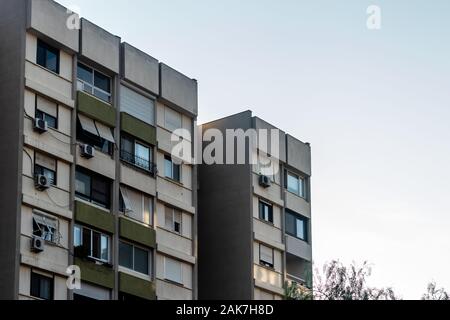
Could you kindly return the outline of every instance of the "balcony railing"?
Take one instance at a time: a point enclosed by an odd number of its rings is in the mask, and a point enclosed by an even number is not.
[[[121,150],[120,155],[121,160],[126,162],[143,170],[153,176],[157,173],[157,165],[147,160],[137,156],[124,150]]]

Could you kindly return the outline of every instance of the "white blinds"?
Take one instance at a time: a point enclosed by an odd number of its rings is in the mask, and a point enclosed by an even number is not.
[[[101,137],[106,140],[112,143],[115,143],[115,141],[110,128],[98,122],[95,122],[96,126],[100,136]]]
[[[273,249],[270,248],[263,245],[260,245],[260,260],[267,263],[272,264],[273,264]]]
[[[42,154],[36,152],[35,157],[35,163],[38,165],[53,171],[56,171],[56,160],[52,158]]]
[[[83,129],[84,130],[90,133],[95,135],[99,135],[97,129],[93,120],[81,114],[79,114],[78,117],[80,121],[81,125]]]
[[[130,89],[125,86],[121,86],[120,103],[121,111],[125,112],[142,121],[150,125],[154,125],[154,111],[155,107],[154,105],[154,101]]]
[[[49,101],[39,96],[37,96],[37,109],[55,118],[57,118],[57,104]]]
[[[179,261],[165,257],[165,278],[168,280],[173,281],[178,283],[182,283],[182,265]]]

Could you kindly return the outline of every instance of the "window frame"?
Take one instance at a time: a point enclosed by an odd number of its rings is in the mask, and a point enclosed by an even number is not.
[[[107,140],[100,136],[100,134],[96,135],[83,129],[80,119],[77,116],[76,140],[83,143],[87,144],[93,147],[97,150],[112,157],[114,153],[114,148],[113,143]],[[93,119],[95,125],[97,123]]]
[[[178,284],[179,285],[184,286],[183,280],[184,282],[183,271],[183,263],[179,260],[164,256],[164,280],[174,283]],[[179,264],[180,268],[180,281],[175,280],[168,277],[167,272],[167,261],[173,261]]]
[[[169,155],[165,155],[164,158],[164,174],[165,178],[167,178],[173,181],[181,184],[182,178],[182,164],[175,164],[172,157]],[[170,163],[171,171],[171,175],[169,176],[166,171],[167,165],[169,163]],[[178,179],[176,179],[174,174],[175,170],[174,169],[176,166],[178,169]]]
[[[31,269],[30,280],[30,296],[33,297],[40,299],[49,301],[54,300],[55,285],[54,276],[50,277],[34,271],[35,270]],[[49,280],[50,284],[50,296],[49,298],[43,297],[41,295],[41,291],[42,281],[40,281],[44,279]],[[38,288],[35,288],[35,290],[33,290],[33,285],[35,282],[33,281],[33,277],[38,277]],[[36,291],[39,292],[37,295],[35,295]]]
[[[274,248],[268,246],[261,243],[259,243],[259,261],[260,265],[261,265],[268,268],[274,269]],[[272,258],[272,262],[264,261],[262,258],[261,251],[262,246],[263,246],[271,250],[272,252],[271,256]]]
[[[120,159],[125,162],[130,164],[137,168],[149,173],[154,174],[155,171],[154,166],[154,146],[144,142],[130,135],[125,133],[121,133],[120,154]],[[145,160],[145,159],[138,157],[136,154],[136,146],[137,144],[148,149],[148,154],[149,158],[148,163],[148,169],[144,167],[137,164],[136,158],[140,158],[140,159]],[[122,142],[125,140],[130,143],[132,147],[131,153],[123,148],[124,143]],[[132,161],[126,159],[125,153],[129,154],[133,157]]]
[[[121,267],[134,272],[147,276],[152,277],[152,270],[153,270],[152,266],[153,256],[152,258],[153,253],[154,252],[150,249],[140,246],[134,244],[124,240],[120,239],[119,240],[119,260],[118,265]],[[120,264],[120,244],[124,244],[132,247],[132,267],[131,269],[127,267]],[[135,250],[136,248],[146,252],[147,254],[147,273],[143,273],[135,269],[136,265],[135,256]]]
[[[111,260],[111,236],[103,232],[87,227],[83,226],[79,224],[75,224],[73,232],[74,240],[74,247],[85,247],[84,238],[84,230],[88,230],[90,235],[88,253],[87,258],[103,263],[109,264]],[[93,254],[94,250],[93,243],[93,236],[94,232],[100,235],[100,258],[94,257]],[[107,259],[102,259],[101,257],[102,237],[106,237],[107,241]],[[81,243],[77,246],[75,244],[75,230],[79,228],[80,234],[80,239]]]
[[[79,173],[88,176],[90,180],[89,183],[89,195],[82,194],[76,190],[76,184],[75,185],[75,197],[83,200],[108,210],[112,209],[111,208],[111,194],[112,194],[111,190],[112,186],[111,185],[111,181],[107,178],[95,173],[91,173],[91,172],[80,167],[76,167],[75,178],[75,184],[77,181],[77,173]],[[108,184],[108,189],[107,187],[106,193],[108,201],[106,204],[102,203],[97,200],[93,199],[92,193],[93,189],[93,179],[103,180],[103,182]]]
[[[259,219],[265,222],[273,225],[274,224],[273,205],[261,199],[259,199],[258,206],[259,215]],[[266,214],[262,212],[262,208],[265,206],[269,208],[268,219],[265,219],[264,215]]]
[[[79,61],[77,64],[77,90],[85,92],[98,99],[108,104],[112,104],[112,90],[113,92],[112,83],[112,77],[84,63]],[[95,74],[98,73],[105,77],[109,79],[109,85],[110,93],[100,88],[95,85]],[[87,81],[82,79],[78,77],[78,69],[81,64],[85,69],[90,69],[92,75],[91,79],[93,83],[88,83]],[[102,98],[95,94],[95,90],[101,91],[99,92],[104,94],[108,97],[108,101]],[[86,85],[92,88],[90,91],[85,89]],[[79,87],[79,83],[82,83],[83,87],[81,88]]]
[[[306,200],[307,198],[306,193],[307,195],[306,188],[306,178],[289,170],[285,170],[285,187],[287,191],[300,197]],[[289,188],[289,176],[290,176],[296,179],[297,181],[298,192],[295,191]]]
[[[59,240],[59,220],[56,218],[50,217],[41,213],[33,212],[33,223],[32,221],[33,226],[33,230],[32,232],[33,236],[36,236],[42,239],[48,243],[57,244],[58,244]],[[46,236],[42,236],[43,231],[42,231],[41,227],[44,227],[50,229],[49,225],[43,225],[36,221],[35,216],[43,217],[45,219],[51,220],[55,222],[55,227],[53,232],[50,230],[47,232],[51,235],[51,239],[49,240]],[[35,230],[35,223],[39,229],[38,231],[40,231],[42,235],[38,235],[34,233],[38,230]]]
[[[183,212],[173,207],[167,206],[165,206],[164,215],[164,222],[165,220],[164,227],[167,229],[171,232],[176,234],[182,236],[183,228]],[[171,221],[172,223],[170,228],[168,229],[166,224],[167,220],[167,210],[171,210]],[[175,230],[176,220],[175,218],[178,213],[180,218],[179,221],[179,230],[178,232]]]
[[[37,40],[36,53],[36,64],[44,68],[49,71],[59,75],[60,73],[60,52],[61,50],[48,44],[48,43],[38,38]],[[47,64],[48,57],[47,53],[49,52],[53,53],[56,57],[56,70],[50,69]],[[45,61],[44,65],[40,63],[39,52],[40,49],[45,51]]]
[[[33,174],[35,178],[38,175],[44,175],[48,178],[45,174],[46,171],[53,174],[53,178],[50,179],[50,185],[56,188],[58,180],[57,178],[58,166],[58,160],[53,158],[52,158],[55,162],[55,170],[50,169],[41,165],[36,164],[36,154],[38,153],[43,154],[40,152],[34,152],[33,167]]]
[[[286,218],[285,218],[287,221],[287,215],[288,215],[292,216],[295,220],[294,228],[295,232],[293,233],[289,231],[286,226],[286,233],[289,235],[307,243],[309,243],[309,219],[297,213],[290,210],[286,210],[285,215],[286,213]],[[304,229],[304,238],[299,237],[298,234],[298,230],[297,228],[299,219],[301,221],[302,221]],[[287,222],[286,225],[287,227]]]

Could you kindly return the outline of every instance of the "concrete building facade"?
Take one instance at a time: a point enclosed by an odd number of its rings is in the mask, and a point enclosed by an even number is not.
[[[193,132],[197,114],[197,82],[127,43],[86,19],[80,19],[80,29],[71,27],[78,17],[52,0],[3,0],[0,12],[0,30],[4,36],[0,50],[0,104],[4,114],[0,121],[0,151],[4,156],[0,161],[0,174],[4,178],[0,185],[0,231],[2,238],[0,245],[0,299],[53,299],[57,300],[116,299],[124,300],[153,299],[174,299],[189,300],[197,298],[197,173],[193,162],[179,162],[171,156],[173,130],[180,128]],[[67,268],[73,265],[80,266],[82,285],[80,290],[69,290]]]
[[[310,145],[300,141],[278,129],[280,143],[274,143],[268,134],[264,149],[257,145],[252,148],[249,138],[246,143],[245,160],[243,164],[237,164],[237,157],[232,164],[203,164],[199,167],[199,299],[209,299],[276,300],[285,298],[285,287],[294,282],[301,286],[311,287],[312,263],[311,228],[311,196],[310,192],[311,170],[311,152]],[[277,129],[270,124],[247,111],[202,125],[202,132],[212,129],[218,130],[225,138],[227,130],[241,130],[245,132]],[[262,174],[262,167],[272,166],[273,175],[267,176]],[[230,150],[225,148],[224,142],[224,159]],[[211,142],[203,142],[204,150]],[[235,145],[235,158],[238,144],[236,138]],[[255,163],[250,159],[259,159]]]

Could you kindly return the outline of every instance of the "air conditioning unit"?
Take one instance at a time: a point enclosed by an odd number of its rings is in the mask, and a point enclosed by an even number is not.
[[[34,121],[34,130],[39,133],[41,134],[47,132],[48,130],[48,125],[46,121],[42,119],[36,118]]]
[[[83,144],[82,146],[81,144],[81,156],[88,159],[93,158],[95,155],[95,148],[92,146],[87,144]]]
[[[259,183],[263,188],[267,188],[271,186],[271,181],[269,177],[264,175],[260,175],[259,179]]]
[[[36,236],[33,236],[31,243],[31,251],[36,252],[36,253],[43,252],[45,247],[45,243],[44,239],[41,238]]]
[[[43,175],[36,175],[35,180],[35,188],[41,191],[48,189],[51,185],[50,179]]]

